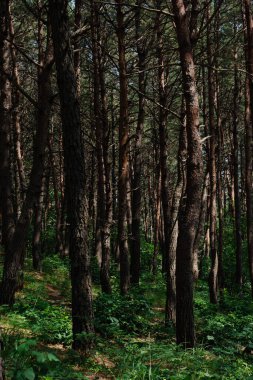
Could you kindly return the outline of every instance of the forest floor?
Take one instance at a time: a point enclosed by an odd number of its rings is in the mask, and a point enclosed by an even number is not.
[[[96,379],[117,379],[121,380],[144,379],[160,380],[165,379],[176,380],[215,379],[248,380],[253,379],[253,305],[247,288],[240,292],[225,290],[219,305],[210,305],[208,298],[208,290],[206,284],[200,281],[196,286],[195,307],[197,338],[198,343],[196,348],[192,350],[176,347],[173,326],[164,327],[164,316],[165,288],[162,276],[153,277],[149,274],[143,278],[139,289],[134,291],[125,298],[118,295],[116,275],[114,278],[114,290],[111,296],[101,295],[98,286],[94,287],[96,335],[94,337],[94,348],[89,357],[85,357],[75,352],[70,348],[71,342],[70,288],[67,263],[63,263],[59,258],[54,256],[44,260],[44,274],[35,273],[28,269],[25,275],[25,285],[23,291],[18,294],[16,303],[12,308],[0,307],[1,318],[0,325],[4,349],[3,353],[7,375],[7,379],[19,380]]]

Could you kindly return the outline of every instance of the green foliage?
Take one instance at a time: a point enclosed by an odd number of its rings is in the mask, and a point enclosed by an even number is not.
[[[41,298],[34,298],[34,296],[27,296],[26,298],[21,300],[15,304],[13,308],[13,312],[17,315],[22,314],[22,316],[27,322],[34,334],[39,337],[43,341],[49,343],[61,343],[68,346],[71,342],[72,337],[71,326],[71,321],[69,311],[64,307],[56,305],[53,305],[46,301]]]
[[[227,287],[231,289],[236,288],[235,280],[236,262],[235,248],[236,246],[234,224],[235,226],[235,222],[230,213],[227,213],[224,222],[224,239],[223,243],[224,245],[223,258],[223,262],[225,277],[225,282]],[[248,275],[249,271],[248,269],[247,246],[247,241],[246,236],[247,234],[246,229],[247,231],[246,217],[244,216],[241,221],[241,227],[243,240],[242,241],[242,247],[243,253],[242,257],[243,261],[243,276],[244,282],[247,282],[249,277]]]
[[[134,298],[133,295],[122,296],[117,293],[110,294],[112,295],[103,294],[99,295],[95,301],[95,323],[97,331],[106,336],[118,336],[126,334],[142,332],[142,334],[149,330],[150,325],[149,320],[152,314],[152,311],[147,301],[143,298]]]
[[[45,349],[37,340],[12,336],[13,335],[3,335],[5,348],[4,353],[4,357],[7,379],[16,380],[54,380],[58,379],[77,380],[87,380],[86,376],[79,372],[74,371],[69,363],[63,363],[52,349]]]
[[[227,288],[223,292],[220,303],[214,306],[209,303],[207,282],[202,280],[196,284],[195,299],[195,312],[197,339],[197,347],[193,350],[185,350],[175,344],[174,338],[175,334],[173,326],[165,327],[164,322],[165,288],[165,277],[159,272],[155,277],[149,272],[153,251],[152,244],[142,242],[142,268],[143,272],[139,287],[133,288],[128,296],[120,296],[118,287],[119,277],[117,265],[111,267],[113,291],[112,295],[100,294],[99,284],[94,286],[94,296],[96,335],[91,337],[95,342],[95,347],[89,358],[69,349],[72,337],[71,324],[69,262],[54,255],[45,258],[43,264],[44,275],[36,274],[30,271],[25,274],[25,288],[18,296],[17,301],[12,308],[4,306],[0,308],[4,342],[4,358],[8,372],[8,378],[18,380],[86,379],[90,377],[139,380],[199,380],[203,379],[240,380],[252,380],[253,357],[250,352],[253,348],[253,305],[247,283],[241,290],[232,286],[234,269],[233,227],[227,218],[225,228],[225,247],[224,254],[227,262],[231,261],[231,267],[225,266]],[[204,267],[204,278],[208,273],[208,259]],[[99,283],[98,269],[94,261],[94,269]],[[85,334],[81,334],[80,339],[91,339]]]
[[[11,363],[11,367],[8,370],[8,376],[13,380],[35,380],[44,376],[49,375],[53,372],[55,367],[55,363],[59,363],[60,361],[54,353],[48,351],[44,351],[38,350],[37,345],[37,341],[33,339],[27,339],[21,338],[14,341],[14,348],[8,354],[5,350],[5,355],[9,354],[8,359]],[[7,342],[4,343],[8,348]]]
[[[154,245],[151,243],[146,241],[145,237],[143,235],[141,238],[141,260],[142,270],[146,272],[147,271],[148,273],[151,269],[152,262],[154,249]],[[157,259],[158,261],[158,266],[160,265],[161,257],[160,259],[160,255]]]
[[[200,347],[193,350],[183,350],[174,343],[170,341],[156,342],[151,338],[146,336],[146,341],[139,342],[133,341],[129,341],[117,351],[114,350],[114,358],[118,361],[117,374],[117,379],[132,379],[139,380],[143,379],[160,380],[186,380],[193,379],[202,380],[206,379],[237,380],[250,379],[252,368],[248,363],[243,360],[232,355],[216,355]]]
[[[46,278],[47,282],[51,284],[59,290],[60,294],[66,298],[70,299],[70,295],[71,291],[70,287],[69,264],[69,260],[66,256],[64,259],[59,257],[58,255],[55,255],[46,257],[43,261],[43,271],[47,274]]]

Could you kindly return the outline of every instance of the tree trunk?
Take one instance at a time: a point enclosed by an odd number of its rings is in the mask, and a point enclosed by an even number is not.
[[[244,6],[246,26],[247,29],[245,42],[246,56],[246,66],[248,74],[246,82],[245,117],[245,164],[246,168],[245,179],[246,194],[247,214],[247,233],[248,251],[249,269],[252,295],[253,298],[253,173],[253,155],[252,151],[253,137],[253,21],[251,9],[251,4],[250,0],[244,0]]]
[[[209,132],[210,136],[209,157],[209,167],[210,189],[210,245],[211,267],[209,275],[209,286],[210,302],[216,304],[218,301],[218,265],[217,242],[217,217],[216,194],[217,190],[216,175],[216,132],[215,109],[215,73],[212,66],[215,65],[213,57],[213,43],[211,35],[212,31],[210,24],[209,24],[207,34],[208,71],[208,95],[209,117]],[[208,8],[208,13],[207,22],[209,22],[210,17]]]
[[[195,80],[195,71],[188,19],[185,6],[183,0],[174,0],[172,1],[175,18],[176,29],[179,47],[181,65],[183,80],[183,86],[186,108],[186,124],[188,149],[187,170],[187,181],[185,194],[186,198],[184,206],[181,204],[179,222],[179,231],[176,256],[177,260],[176,265],[176,292],[177,296],[176,309],[176,335],[178,344],[183,344],[187,347],[193,347],[195,344],[195,334],[193,304],[193,275],[192,271],[193,257],[193,247],[198,223],[201,201],[201,195],[203,170],[201,145],[199,131],[199,110],[198,95]]]
[[[10,253],[10,243],[14,230],[14,213],[12,199],[11,166],[10,161],[11,133],[11,109],[12,105],[11,90],[11,84],[7,77],[7,76],[1,74],[0,77],[0,212],[2,215],[2,243],[5,249],[6,258]],[[10,74],[11,66],[10,46],[7,40],[9,37],[9,22],[10,16],[9,1],[2,1],[0,7],[0,16],[1,20],[0,33],[0,65],[6,73]]]
[[[20,93],[16,86],[13,86],[12,91],[12,106],[13,110],[12,117],[14,130],[13,132],[14,136],[15,156],[16,163],[17,167],[17,172],[18,174],[17,179],[19,184],[19,188],[20,194],[17,195],[17,217],[21,216],[20,215],[22,202],[24,201],[25,191],[25,175],[23,158],[23,154],[21,144],[21,136],[20,113]],[[19,72],[17,61],[17,56],[15,47],[13,46],[14,40],[14,21],[12,16],[10,13],[10,37],[11,43],[10,50],[11,48],[12,66],[12,74],[14,82],[19,85],[20,81]]]
[[[55,0],[49,0],[49,11],[51,24],[57,73],[57,80],[59,89],[63,134],[64,157],[65,167],[65,178],[67,202],[67,214],[69,225],[69,246],[71,266],[72,306],[73,348],[86,351],[91,347],[92,341],[92,335],[94,331],[93,322],[92,293],[91,285],[90,264],[87,240],[87,219],[88,215],[85,188],[84,145],[81,135],[80,108],[78,98],[73,59],[73,53],[71,48],[69,32],[67,9],[68,1],[59,2]]]
[[[145,62],[146,58],[145,43],[142,36],[141,19],[141,9],[140,7],[144,0],[137,0],[136,5],[137,6],[135,14],[136,41],[138,58],[138,87],[139,91],[138,98],[139,103],[138,106],[138,118],[136,130],[134,160],[134,170],[132,188],[132,236],[131,265],[130,269],[131,275],[131,283],[135,285],[139,285],[140,273],[140,267],[141,263],[140,261],[141,239],[141,209],[142,193],[141,186],[142,164],[141,150],[142,142],[142,137],[144,125],[145,111],[145,90],[146,86],[145,79]]]
[[[169,192],[169,176],[167,156],[168,154],[168,139],[166,127],[167,121],[167,87],[166,83],[163,50],[163,41],[161,23],[162,25],[161,14],[158,12],[156,22],[157,44],[158,70],[159,96],[159,131],[160,153],[161,181],[161,199],[163,215],[163,220],[165,244],[164,268],[167,276],[167,318],[169,318],[175,322],[176,306],[176,295],[175,272],[175,262],[176,258],[175,251],[170,249],[171,223],[171,216]],[[157,8],[160,9],[161,5],[161,1],[157,1]]]
[[[101,115],[103,150],[104,171],[105,185],[105,193],[104,206],[105,210],[102,234],[102,261],[100,270],[101,286],[103,291],[107,293],[111,293],[110,272],[111,244],[111,228],[113,216],[112,182],[111,173],[110,150],[109,152],[110,142],[110,127],[108,119],[108,103],[106,89],[105,76],[104,63],[105,49],[104,44],[102,41],[102,31],[99,27],[98,32],[98,38],[100,46],[98,58],[100,87],[101,105]]]
[[[120,285],[121,293],[125,294],[128,292],[130,280],[129,259],[128,233],[127,212],[128,205],[127,204],[127,184],[129,172],[129,146],[128,103],[127,73],[126,69],[125,48],[125,27],[123,9],[123,0],[117,0],[116,9],[117,7],[117,31],[118,41],[119,63],[120,97],[119,148],[119,171],[118,194],[118,208],[119,212],[118,219],[118,235],[120,259]]]
[[[171,229],[169,251],[169,256],[173,265],[170,271],[167,275],[167,291],[166,295],[165,318],[165,322],[172,321],[174,324],[176,321],[176,279],[175,275],[176,265],[176,255],[178,235],[178,220],[180,205],[185,188],[185,166],[187,155],[187,139],[185,119],[184,100],[182,103],[182,115],[181,120],[179,141],[178,158],[178,176],[176,185],[173,197],[171,213]],[[171,287],[175,290],[171,293]]]
[[[235,275],[236,283],[240,286],[242,286],[242,244],[241,221],[241,204],[240,200],[239,179],[239,154],[238,131],[238,111],[239,83],[237,62],[237,53],[235,50],[234,57],[235,61],[234,74],[234,88],[233,111],[233,147],[232,152],[234,181],[235,197],[235,223],[236,257],[236,271]]]

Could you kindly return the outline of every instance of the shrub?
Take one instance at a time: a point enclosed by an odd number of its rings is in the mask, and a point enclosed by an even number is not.
[[[110,295],[103,294],[99,295],[95,301],[95,324],[97,331],[103,335],[110,336],[120,335],[128,333],[135,333],[140,332],[144,333],[149,330],[149,319],[152,313],[152,311],[147,301],[142,298],[134,299],[132,295],[122,296],[114,293]]]

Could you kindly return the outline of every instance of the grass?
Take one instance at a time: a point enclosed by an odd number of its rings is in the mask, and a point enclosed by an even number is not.
[[[96,327],[95,347],[89,358],[74,352],[71,347],[70,287],[67,262],[62,262],[57,256],[45,259],[43,276],[26,269],[24,290],[18,294],[16,303],[13,308],[1,307],[1,320],[0,324],[4,346],[3,354],[7,373],[7,379],[19,380],[96,379],[117,379],[188,380],[209,379],[248,380],[253,379],[253,331],[253,305],[247,288],[237,292],[224,291],[222,302],[218,305],[209,305],[207,284],[201,281],[196,285],[195,308],[197,339],[197,347],[192,350],[185,350],[175,344],[173,325],[165,329],[164,320],[165,287],[162,276],[153,277],[147,273],[143,278],[139,289],[134,289],[128,297],[119,296],[116,286],[111,296],[101,295],[98,286],[94,288]]]

